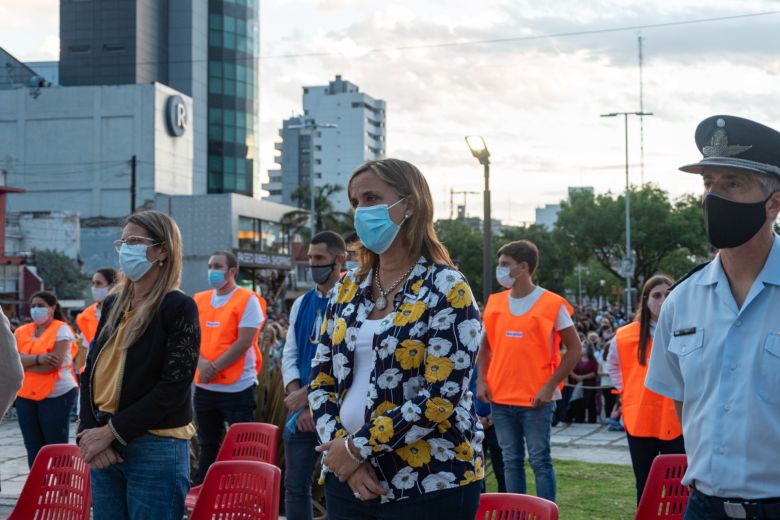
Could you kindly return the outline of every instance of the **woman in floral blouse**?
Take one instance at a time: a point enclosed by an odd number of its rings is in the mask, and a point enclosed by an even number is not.
[[[433,205],[427,182],[416,167],[402,160],[388,159],[368,162],[357,169],[349,181],[348,192],[355,214],[355,226],[363,247],[360,267],[347,273],[337,285],[327,309],[321,341],[312,363],[309,400],[321,445],[317,450],[326,452],[324,476],[329,519],[388,518],[473,519],[478,506],[483,468],[481,445],[484,434],[473,409],[473,396],[468,387],[481,333],[480,315],[465,277],[453,268],[448,253],[436,237],[433,225]]]

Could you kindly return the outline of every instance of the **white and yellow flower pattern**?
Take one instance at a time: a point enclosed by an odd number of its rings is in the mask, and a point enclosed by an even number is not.
[[[481,443],[484,434],[473,410],[473,398],[466,385],[473,369],[481,334],[481,319],[470,288],[463,275],[449,266],[435,265],[421,257],[402,289],[395,308],[382,322],[373,341],[374,361],[367,400],[366,424],[353,435],[353,442],[363,456],[371,459],[381,484],[389,490],[382,502],[393,501],[470,483],[483,478]],[[370,295],[372,276],[359,280],[351,270],[337,284],[325,314],[321,343],[312,364],[309,400],[318,435],[322,442],[346,436],[338,414],[346,391],[353,384],[356,335],[374,307]]]

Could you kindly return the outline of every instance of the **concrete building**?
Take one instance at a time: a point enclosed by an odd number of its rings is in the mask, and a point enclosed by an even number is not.
[[[542,226],[549,231],[552,231],[557,221],[557,216],[561,208],[561,204],[546,204],[544,207],[535,209],[535,224]]]
[[[73,212],[42,211],[38,212],[10,213],[6,215],[5,244],[5,250],[9,256],[26,256],[34,250],[54,250],[62,253],[72,260],[79,260],[80,246],[80,225],[78,213]],[[10,198],[18,198],[24,195],[18,195]]]
[[[8,209],[12,212],[68,211],[78,212],[81,218],[104,217],[113,218],[124,217],[132,211],[132,202],[137,209],[154,201],[155,194],[193,194],[196,188],[193,176],[193,137],[188,118],[192,111],[192,100],[161,83],[141,85],[41,88],[37,96],[30,95],[33,89],[21,88],[0,91],[0,168],[5,170],[8,185],[24,188],[28,193],[9,198]]]
[[[269,182],[262,187],[269,192],[269,199],[277,202],[308,207],[308,203],[294,201],[292,196],[297,186],[309,186],[312,178],[316,188],[325,184],[339,185],[345,188],[350,176],[355,168],[367,160],[384,158],[386,150],[386,103],[359,91],[360,87],[338,76],[326,86],[303,87],[303,115],[284,120],[280,135],[283,141],[276,146],[281,154],[275,159],[280,168],[268,172]],[[347,212],[349,205],[345,194],[333,200],[334,209]]]
[[[257,120],[258,106],[259,13],[258,0],[214,0],[194,2],[190,0],[106,0],[99,2],[86,2],[79,0],[61,0],[60,5],[60,83],[66,86],[139,84],[157,82],[167,85],[189,96],[193,104],[192,118],[194,139],[193,174],[194,193],[212,193],[235,192],[259,197]]]

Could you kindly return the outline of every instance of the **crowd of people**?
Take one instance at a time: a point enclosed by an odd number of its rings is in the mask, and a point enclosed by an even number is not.
[[[314,286],[271,321],[265,297],[237,284],[239,262],[230,251],[215,251],[208,260],[208,290],[189,296],[180,291],[183,239],[174,220],[159,211],[141,211],[128,217],[116,246],[121,272],[101,269],[92,276],[93,304],[76,319],[77,333],[65,318],[54,293],[38,292],[29,300],[31,321],[11,333],[6,316],[0,316],[0,341],[3,351],[0,405],[15,400],[30,465],[44,444],[67,442],[69,413],[79,395],[77,444],[90,467],[94,518],[181,518],[189,486],[203,481],[229,424],[264,419],[283,427],[285,510],[288,519],[312,519],[312,487],[322,485],[329,519],[391,518],[474,519],[484,485],[486,455],[490,457],[500,492],[526,493],[526,452],[539,496],[554,502],[559,492],[551,452],[551,427],[561,422],[602,422],[626,431],[639,501],[654,457],[666,453],[688,453],[689,469],[684,481],[692,491],[685,518],[780,518],[778,441],[780,346],[776,306],[780,284],[780,240],[772,229],[780,209],[780,132],[728,115],[702,121],[695,137],[705,159],[681,169],[703,175],[705,194],[703,205],[707,235],[719,254],[678,282],[660,273],[643,283],[635,315],[627,317],[619,305],[574,307],[563,297],[534,284],[534,274],[545,254],[527,239],[506,243],[497,251],[496,279],[504,290],[491,295],[482,310],[433,229],[433,201],[425,177],[412,163],[393,159],[369,161],[353,173],[346,189],[355,214],[355,233],[345,237],[323,230],[311,238],[307,255]],[[83,370],[78,365],[78,333],[89,348]],[[189,443],[198,446],[197,472],[191,476]],[[729,149],[728,139],[753,144]],[[17,356],[6,346],[17,343]]]

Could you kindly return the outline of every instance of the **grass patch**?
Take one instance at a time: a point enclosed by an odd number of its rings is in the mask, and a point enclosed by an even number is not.
[[[557,480],[557,501],[560,511],[560,520],[630,520],[634,518],[636,507],[636,490],[633,472],[630,466],[584,463],[585,462],[555,460],[554,464]],[[535,484],[533,474],[526,462],[526,475],[529,494],[535,495]],[[487,492],[497,492],[497,485],[492,471],[486,478]]]

